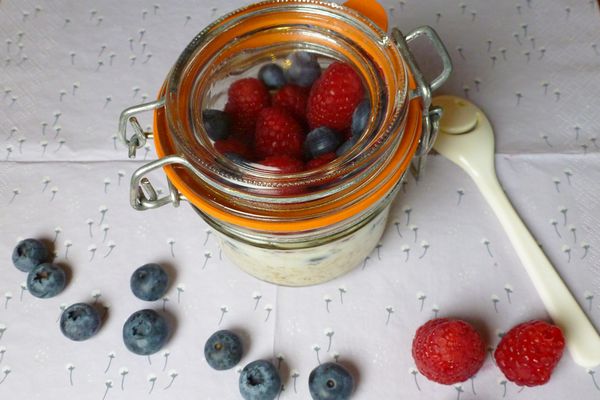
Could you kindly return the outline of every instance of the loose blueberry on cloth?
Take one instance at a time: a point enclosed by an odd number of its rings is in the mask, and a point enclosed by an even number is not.
[[[101,318],[96,308],[86,303],[76,303],[65,309],[60,318],[60,328],[63,334],[68,338],[75,341],[82,341],[88,339],[97,333],[101,324]]]
[[[312,370],[309,376],[309,390],[313,400],[342,400],[349,399],[352,393],[354,385],[354,380],[351,374],[343,367],[340,364],[329,362],[320,365]]]
[[[243,352],[243,348],[241,340],[235,333],[228,330],[220,330],[211,335],[205,344],[204,353],[207,363],[213,368],[217,370],[225,370],[230,369],[237,365],[241,359]]]
[[[245,400],[271,400],[275,399],[279,392],[281,387],[281,380],[277,370],[271,362],[264,360],[258,360],[252,362],[245,366],[240,375],[239,380],[239,389],[242,396]]]
[[[150,263],[142,266],[135,270],[130,279],[130,286],[134,295],[140,299],[146,301],[154,301],[160,299],[166,292],[169,280],[168,276],[164,269],[158,264]]]
[[[55,296],[62,292],[66,285],[66,275],[64,270],[60,266],[49,263],[44,263],[35,267],[29,272],[26,283],[28,291],[34,296],[40,298],[50,298]]]
[[[169,327],[167,321],[162,315],[155,311],[150,309],[144,309],[134,313],[128,318],[123,327],[123,340],[126,347],[132,352],[139,355],[150,355],[159,351],[167,341],[169,334]]]
[[[12,260],[16,268],[24,272],[29,272],[36,266],[50,259],[50,255],[48,250],[42,242],[36,239],[31,238],[20,241],[14,249],[12,255]]]

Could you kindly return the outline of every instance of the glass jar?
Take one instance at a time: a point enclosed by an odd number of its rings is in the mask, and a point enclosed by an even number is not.
[[[128,108],[121,114],[119,135],[129,148],[130,157],[152,137],[160,158],[138,169],[131,179],[131,204],[135,209],[145,210],[186,200],[217,233],[226,256],[245,271],[260,279],[281,285],[300,286],[320,283],[344,274],[360,264],[377,245],[385,228],[390,206],[411,163],[427,153],[434,141],[441,109],[431,107],[430,93],[446,80],[451,70],[450,58],[432,28],[421,27],[405,37],[397,28],[389,36],[370,19],[348,7],[315,0],[269,0],[239,9],[217,20],[197,35],[181,54],[164,82],[157,101]],[[351,64],[362,78],[372,110],[365,131],[349,151],[323,166],[300,172],[283,174],[254,164],[228,158],[215,149],[203,126],[202,110],[223,106],[229,84],[241,77],[256,76],[258,68],[268,62],[285,60],[288,55],[299,50],[315,53],[323,67],[336,60]],[[419,36],[429,37],[442,59],[443,72],[430,83],[425,82],[406,43]],[[163,168],[169,181],[169,194],[160,198],[145,175],[156,168]],[[143,132],[134,114],[154,109],[154,133]],[[135,132],[127,138],[128,122]]]

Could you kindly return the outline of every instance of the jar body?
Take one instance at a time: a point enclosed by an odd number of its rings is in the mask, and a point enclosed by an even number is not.
[[[219,240],[220,248],[227,258],[237,265],[240,269],[261,280],[285,286],[307,286],[325,282],[347,273],[363,263],[379,242],[385,230],[392,202],[398,191],[394,191],[379,201],[373,213],[363,216],[363,219],[347,226],[336,234],[326,234],[319,240],[320,232],[314,232],[312,236],[290,242],[289,238],[273,233],[261,235],[262,244],[246,240],[236,235],[233,229],[212,224]]]

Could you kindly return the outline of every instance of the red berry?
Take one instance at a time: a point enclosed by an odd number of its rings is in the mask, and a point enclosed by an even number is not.
[[[302,161],[294,157],[287,155],[272,155],[259,162],[263,165],[269,167],[276,173],[288,174],[291,173],[301,172],[305,169]],[[266,191],[259,191],[263,193],[267,193],[271,195],[284,196],[292,196],[304,194],[305,190],[303,187],[286,186],[288,187],[283,187],[271,188]]]
[[[228,101],[225,107],[225,111],[232,117],[232,124],[231,129],[233,134],[239,138],[248,142],[252,141],[255,128],[256,120],[260,111],[264,108],[269,106],[270,102],[269,92],[263,82],[254,78],[245,78],[235,82],[228,88]]]
[[[494,354],[496,363],[508,380],[520,386],[535,386],[544,384],[549,380],[553,370],[561,358],[565,345],[565,341],[562,332],[559,328],[544,321],[534,320],[517,325],[503,336]]]
[[[328,163],[335,159],[337,156],[334,152],[330,152],[321,155],[315,158],[314,158],[307,162],[306,167],[307,169],[311,169],[319,167]]]
[[[305,136],[301,125],[286,110],[276,107],[262,109],[259,115],[256,124],[255,141],[254,143],[257,154],[262,157],[266,157],[274,155],[287,155],[298,158],[302,157],[303,144]]]
[[[418,329],[413,340],[412,349],[412,354],[419,372],[427,378],[438,383],[449,385],[465,381],[471,377],[482,367],[486,354],[485,345],[479,333],[469,323],[459,320],[439,318],[428,321]]]
[[[300,121],[306,117],[306,108],[309,90],[310,89],[291,84],[287,84],[274,94],[273,99],[273,106],[277,106],[285,109]]]
[[[215,141],[214,146],[216,150],[225,155],[225,154],[232,153],[240,156],[247,160],[251,160],[254,158],[252,151],[245,143],[234,137],[228,137],[230,138]]]
[[[300,159],[283,154],[270,156],[259,162],[269,170],[275,173],[282,174],[291,174],[304,171],[304,164]],[[258,189],[257,191],[260,193],[279,196],[297,196],[305,193],[305,189],[301,186],[283,186],[281,187],[273,187],[266,189]]]
[[[286,155],[274,155],[266,158],[259,163],[263,164],[263,165],[275,168],[277,172],[284,173],[291,173],[300,172],[304,170],[304,163],[300,160],[296,158]]]
[[[323,74],[313,85],[309,95],[307,106],[307,117],[310,128],[313,129],[322,126],[326,126],[337,131],[343,131],[351,126],[353,112],[364,96],[364,90],[360,76],[356,72],[350,65],[339,62],[335,62],[327,68]]]

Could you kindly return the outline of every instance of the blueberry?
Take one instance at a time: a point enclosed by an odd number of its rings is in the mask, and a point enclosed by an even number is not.
[[[33,268],[29,273],[27,279],[27,290],[34,296],[40,298],[49,298],[58,295],[66,287],[66,275],[64,270],[60,266],[49,263],[43,263]]]
[[[338,157],[343,155],[350,151],[351,148],[355,145],[359,138],[354,136],[348,139],[337,148],[336,153]]]
[[[202,116],[204,127],[209,138],[215,141],[225,139],[229,136],[231,124],[231,118],[225,111],[211,109],[207,109],[202,112]]]
[[[355,109],[353,113],[352,118],[351,130],[352,136],[360,136],[364,131],[367,125],[370,115],[371,108],[369,100],[367,99],[361,101]]]
[[[166,342],[169,334],[169,328],[166,319],[157,312],[149,309],[144,309],[134,313],[128,318],[123,327],[123,338],[125,346],[132,352],[139,355],[149,355],[158,352]]]
[[[328,362],[320,365],[311,371],[309,378],[309,390],[313,400],[342,400],[349,399],[353,390],[354,380],[351,374],[339,364]]]
[[[304,148],[305,152],[309,157],[314,158],[326,153],[334,152],[340,144],[340,140],[338,134],[329,128],[324,126],[312,130],[306,137],[304,144]]]
[[[135,296],[142,300],[149,301],[154,301],[160,299],[166,292],[168,284],[168,275],[160,265],[154,263],[150,263],[142,266],[135,270],[130,279],[130,286],[132,291]]]
[[[278,89],[282,87],[286,84],[286,80],[283,69],[278,65],[273,63],[269,63],[261,67],[258,73],[258,78],[270,89]]]
[[[239,380],[239,387],[242,397],[246,400],[274,400],[280,391],[281,381],[277,370],[271,362],[263,360],[256,360],[245,366],[240,375]]]
[[[227,330],[221,330],[214,333],[205,343],[204,352],[205,357],[209,365],[216,370],[225,370],[230,369],[237,365],[241,359],[243,351],[241,340],[235,333]]]
[[[60,328],[63,334],[68,338],[75,341],[82,341],[88,339],[97,333],[100,327],[101,322],[101,318],[95,307],[85,303],[76,303],[65,309],[60,318]]]
[[[321,68],[318,62],[316,55],[305,51],[297,51],[288,56],[287,63],[289,66],[285,72],[288,82],[304,87],[310,87],[321,74]]]
[[[29,272],[36,266],[46,261],[50,261],[50,255],[48,250],[42,242],[36,239],[29,238],[19,242],[13,251],[12,256],[12,260],[16,268],[24,272]]]

